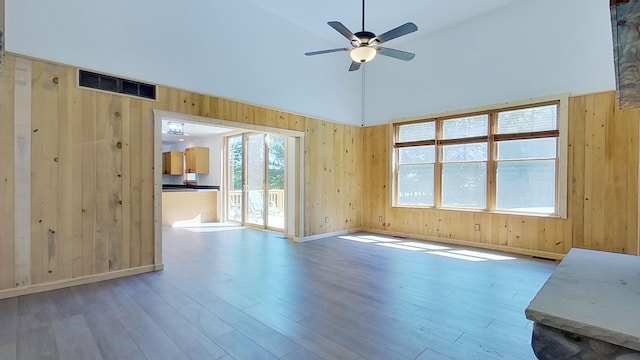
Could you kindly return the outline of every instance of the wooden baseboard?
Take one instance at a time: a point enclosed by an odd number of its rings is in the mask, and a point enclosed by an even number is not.
[[[120,278],[150,272],[161,270],[163,269],[163,264],[155,264],[105,273],[75,278],[56,281],[47,283],[32,285],[16,288],[0,290],[0,299],[8,298],[54,290],[68,287],[81,285]]]
[[[472,247],[498,251],[516,254],[536,257],[553,260],[561,260],[564,258],[565,254],[518,248],[506,246],[482,243],[470,241],[421,235],[417,234],[397,232],[375,229],[365,229],[364,231],[383,235],[407,237],[413,239],[429,241],[448,244]]]
[[[299,242],[304,242],[322,239],[325,238],[339,236],[364,231],[360,228],[355,228],[357,229],[352,229],[344,230],[328,233],[319,234],[315,235],[300,237],[302,238],[298,237],[293,238],[294,241]]]

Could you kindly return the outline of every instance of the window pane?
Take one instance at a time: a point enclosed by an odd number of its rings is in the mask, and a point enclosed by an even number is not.
[[[540,161],[530,161],[502,162],[498,163],[497,174],[497,208],[503,210],[522,211],[540,213],[555,213],[556,169],[555,160],[544,160]]]
[[[427,140],[431,140],[435,139],[435,121],[426,122],[402,125],[399,126],[399,133],[398,142],[410,142]]]
[[[486,136],[488,131],[488,115],[480,115],[477,116],[453,119],[443,121],[443,125],[444,139],[455,139],[473,137],[482,136]]]
[[[557,130],[557,105],[548,105],[546,106],[508,111],[498,113],[498,133],[503,134],[531,132],[550,130]]]
[[[557,156],[556,145],[557,147],[557,138],[543,138],[540,139],[514,140],[497,142],[498,158],[500,160],[529,159],[554,158]]]
[[[434,165],[405,165],[399,167],[398,182],[398,203],[404,205],[424,205],[433,206],[434,202]]]
[[[488,147],[487,143],[474,143],[472,144],[451,145],[443,146],[443,162],[482,161],[487,161]]]
[[[420,163],[435,163],[435,146],[418,146],[420,147],[415,147],[399,148],[399,164]]]
[[[442,178],[443,206],[452,207],[486,208],[486,163],[455,163],[453,164],[444,164]]]

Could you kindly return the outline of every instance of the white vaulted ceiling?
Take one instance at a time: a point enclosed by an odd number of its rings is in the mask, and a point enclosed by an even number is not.
[[[380,56],[364,67],[365,71],[347,72],[350,61],[347,52],[305,57],[304,52],[348,46],[347,40],[328,26],[326,21],[339,20],[354,32],[361,30],[361,0],[298,1],[294,0],[57,0],[6,0],[6,51],[150,82],[176,87],[343,123],[360,124],[363,74],[365,94],[364,120],[366,125],[560,93],[577,94],[615,89],[608,0],[396,0],[367,0],[366,30],[379,34],[410,20],[418,25],[419,31],[388,43],[389,47],[415,52],[417,57],[408,63]]]

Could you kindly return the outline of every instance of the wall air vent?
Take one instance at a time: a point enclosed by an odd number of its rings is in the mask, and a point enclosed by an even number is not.
[[[79,70],[79,86],[89,88],[122,94],[130,95],[143,98],[156,100],[156,87],[157,86],[134,81],[96,73],[83,70]]]

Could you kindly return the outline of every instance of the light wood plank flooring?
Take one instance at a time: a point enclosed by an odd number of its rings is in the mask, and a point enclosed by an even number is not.
[[[444,257],[414,247],[396,248],[402,241],[387,241],[376,237],[343,239],[336,237],[304,243],[292,243],[275,234],[254,230],[211,231],[197,232],[191,230],[164,228],[165,271],[0,301],[0,359],[306,359],[535,359],[530,347],[531,323],[525,319],[524,309],[554,269],[555,262],[522,258],[510,260],[466,261],[480,258],[473,254],[466,260],[448,257],[454,249],[443,249]]]

